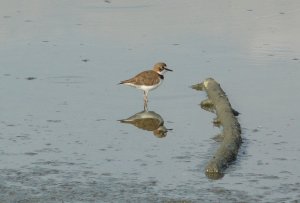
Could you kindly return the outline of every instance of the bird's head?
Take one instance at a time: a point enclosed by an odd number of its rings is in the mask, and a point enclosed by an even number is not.
[[[174,71],[172,70],[167,68],[167,67],[166,63],[160,62],[161,63],[156,63],[153,68],[153,71],[157,72],[158,74],[162,75],[167,71]]]

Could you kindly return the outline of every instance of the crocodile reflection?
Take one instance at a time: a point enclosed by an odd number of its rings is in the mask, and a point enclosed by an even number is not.
[[[147,111],[145,110],[138,113],[137,113],[130,117],[126,119],[118,120],[122,123],[132,124],[138,128],[148,131],[152,131],[153,133],[156,137],[161,138],[166,137],[168,130],[172,130],[171,129],[167,129],[164,125],[164,121],[162,117],[160,115],[153,111]]]

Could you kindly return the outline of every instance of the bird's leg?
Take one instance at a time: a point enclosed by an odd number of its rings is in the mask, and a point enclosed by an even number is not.
[[[148,92],[146,91],[144,91],[144,103],[148,103]]]

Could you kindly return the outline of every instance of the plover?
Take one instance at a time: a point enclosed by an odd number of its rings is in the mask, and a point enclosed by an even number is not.
[[[144,91],[144,100],[146,104],[148,101],[148,92],[155,89],[162,84],[162,83],[164,79],[164,73],[167,71],[173,71],[170,69],[168,69],[166,64],[162,62],[155,64],[152,70],[143,71],[132,78],[120,82],[119,84],[122,84],[134,87],[138,89],[140,89]]]

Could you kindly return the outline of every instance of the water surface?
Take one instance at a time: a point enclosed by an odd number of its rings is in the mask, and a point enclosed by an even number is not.
[[[300,3],[296,0],[282,1],[251,1],[246,2],[220,1],[116,1],[18,1],[0,2],[0,91],[2,96],[0,102],[0,144],[0,198],[1,202],[155,202],[183,200],[194,202],[204,201],[251,202],[276,202],[300,200],[299,155],[299,130],[297,122],[299,118],[300,61],[299,18]],[[211,125],[214,115],[201,109],[198,104],[207,96],[188,87],[212,76],[219,82],[231,101],[233,107],[241,113],[239,117],[243,132],[243,141],[237,161],[227,169],[224,178],[215,182],[205,176],[204,167],[218,146],[212,138],[221,131]],[[126,79],[158,62],[163,60],[175,72],[167,73],[165,82],[161,87],[150,93],[148,108],[160,117],[168,131],[165,137],[159,138],[151,131],[118,122],[143,110],[143,92],[116,84],[120,81]]]

